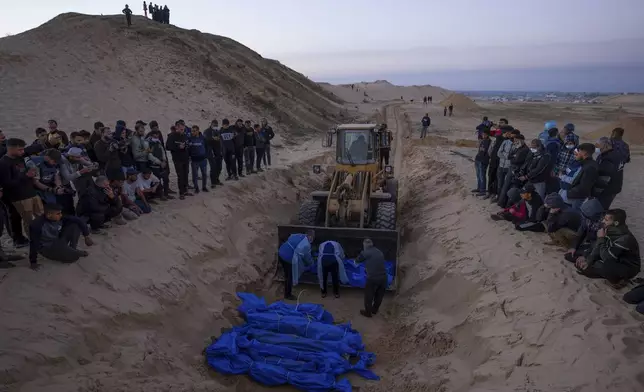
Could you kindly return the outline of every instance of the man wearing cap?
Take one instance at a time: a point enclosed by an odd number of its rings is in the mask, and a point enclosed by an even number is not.
[[[217,185],[223,185],[220,180],[221,170],[222,172],[223,150],[218,122],[215,118],[211,123],[209,128],[204,131],[204,135],[206,142],[207,152],[210,169],[211,186],[213,189]]]
[[[247,120],[245,123],[244,144],[244,157],[246,168],[246,176],[257,172],[254,168],[256,140],[256,136],[254,131],[252,127],[251,121]]]
[[[224,159],[226,164],[227,176],[226,180],[238,180],[238,173],[236,165],[236,152],[235,139],[236,133],[234,128],[230,126],[228,119],[222,119],[222,130],[221,128],[220,133],[222,144],[222,150]]]
[[[505,220],[513,222],[518,230],[524,228],[524,224],[530,224],[537,222],[537,212],[543,204],[543,200],[536,191],[535,187],[531,184],[527,182],[519,191],[521,199],[520,201],[510,207],[490,216],[494,221]]]
[[[235,152],[237,168],[238,173],[239,177],[244,177],[244,147],[246,130],[243,124],[243,120],[239,118],[236,122],[234,129],[235,131]]]
[[[624,167],[623,156],[620,152],[614,150],[612,142],[608,137],[602,137],[595,146],[599,153],[597,157],[598,171],[598,177],[593,189],[593,196],[599,199],[604,209],[608,210],[616,196],[622,191],[624,171],[619,169]]]
[[[187,141],[187,137],[184,130],[184,126],[182,126],[180,121],[177,121],[172,131],[168,136],[166,143],[166,149],[171,152],[174,165],[177,176],[180,199],[183,200],[187,196],[193,196],[188,191],[189,165],[189,157]]]

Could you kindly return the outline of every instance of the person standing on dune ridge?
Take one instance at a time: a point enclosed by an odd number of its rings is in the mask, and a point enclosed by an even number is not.
[[[125,14],[128,27],[129,27],[132,25],[131,20],[132,12],[128,5],[126,4],[124,9],[123,9],[122,13]]]
[[[148,8],[146,2],[147,1],[143,1],[143,5],[144,15],[147,19],[148,16]]]

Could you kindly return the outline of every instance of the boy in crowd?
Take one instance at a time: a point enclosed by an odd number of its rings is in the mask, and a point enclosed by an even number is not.
[[[61,206],[54,204],[50,204],[45,207],[45,211],[43,215],[39,217],[30,224],[30,249],[29,256],[31,269],[38,270],[40,266],[37,261],[37,255],[40,254],[48,259],[65,263],[71,263],[77,261],[79,258],[88,256],[88,252],[76,249],[81,233],[84,237],[85,244],[89,246],[93,245],[93,241],[90,237],[90,232],[86,224],[78,217],[71,215],[63,215]]]
[[[199,194],[200,190],[198,181],[199,177],[199,173],[201,173],[202,186],[201,190],[204,192],[208,192],[207,183],[207,152],[206,141],[199,128],[197,125],[193,125],[191,129],[191,133],[188,139],[188,150],[191,163],[192,179],[195,192]]]

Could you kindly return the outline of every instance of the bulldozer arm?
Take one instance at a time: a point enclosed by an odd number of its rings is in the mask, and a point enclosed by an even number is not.
[[[315,239],[312,245],[313,253],[317,252],[320,244],[326,241],[336,241],[341,245],[347,258],[355,258],[363,249],[363,240],[367,238],[371,239],[374,245],[384,253],[386,261],[392,262],[395,275],[388,291],[395,291],[397,287],[399,267],[398,266],[398,259],[400,244],[400,236],[398,230],[386,230],[357,228],[335,227],[319,227],[296,225],[278,225],[278,247],[286,241],[290,235],[294,234],[303,233],[310,229],[315,230]],[[317,276],[306,271],[299,279],[300,284],[310,284],[318,286],[319,282]],[[278,262],[278,271],[276,274],[276,280],[283,282],[284,278]]]

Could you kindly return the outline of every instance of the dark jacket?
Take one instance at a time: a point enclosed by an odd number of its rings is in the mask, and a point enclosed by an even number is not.
[[[636,239],[625,224],[616,227],[612,226],[606,228],[606,237],[598,238],[588,258],[589,265],[599,262],[623,264],[630,268],[633,276],[640,272],[641,264],[639,245]]]
[[[25,163],[24,158],[14,158],[4,155],[0,160],[0,186],[2,186],[4,195],[3,199],[11,202],[25,200],[33,197],[37,195],[36,189],[34,187],[34,180],[26,175],[27,169]]]
[[[209,128],[204,131],[204,136],[206,140],[207,154],[210,157],[223,157],[223,149],[220,135],[221,131],[218,129]]]
[[[581,222],[577,231],[575,239],[572,244],[572,248],[577,249],[585,243],[591,243],[595,241],[596,237],[596,233],[601,227],[601,217],[604,210],[598,199],[589,199],[581,205],[580,209],[581,215]]]
[[[275,134],[271,126],[267,125],[266,127],[262,128],[262,131],[265,131],[267,136],[267,142],[266,144],[270,145],[271,140],[275,137]]]
[[[256,135],[253,128],[245,128],[244,139],[244,147],[252,147],[256,146]]]
[[[537,214],[537,221],[545,223],[546,231],[548,233],[553,233],[561,229],[566,228],[576,232],[579,228],[582,218],[580,212],[568,206],[562,208],[557,212],[550,212],[550,208],[547,208],[545,205],[541,206]]]
[[[245,138],[246,128],[242,126],[242,127],[239,128],[235,126],[236,127],[232,127],[235,132],[235,139],[234,137],[235,148],[238,150],[242,150],[245,145]]]
[[[172,132],[168,135],[166,143],[166,149],[171,152],[172,157],[173,161],[178,162],[189,162],[188,141],[186,134],[181,132],[175,131],[177,132]],[[185,143],[185,148],[181,149],[180,147],[181,143]]]
[[[490,152],[489,151],[490,159],[490,167],[497,167],[499,166],[499,162],[500,160],[498,156],[498,152],[500,148],[503,143],[507,139],[501,135],[499,135],[495,137],[494,143]]]
[[[260,129],[256,134],[255,136],[256,140],[256,148],[260,149],[264,149],[268,143],[268,138],[266,133],[264,129]]]
[[[52,246],[58,240],[61,230],[67,225],[77,225],[84,236],[89,236],[90,232],[86,224],[79,217],[71,215],[64,215],[60,221],[56,222],[48,220],[45,215],[41,215],[31,222],[29,229],[30,248],[29,257],[31,263],[35,263],[37,260],[37,254],[40,249]]]
[[[548,153],[543,150],[536,153],[530,153],[522,170],[522,174],[526,176],[528,182],[537,183],[545,182],[549,179],[553,164],[551,157]]]
[[[113,169],[120,169],[122,166],[121,162],[120,151],[116,148],[110,150],[111,145],[116,143],[112,141],[105,141],[101,139],[95,143],[94,148],[94,152],[97,158],[101,168],[106,170]]]
[[[553,165],[556,164],[557,159],[561,148],[565,148],[562,144],[560,137],[549,137],[546,141],[544,145],[546,151],[549,155]]]
[[[478,150],[477,154],[475,158],[475,162],[480,162],[487,165],[490,161],[490,156],[488,152],[491,142],[492,141],[488,138],[484,139],[480,139],[478,143]]]
[[[590,197],[592,194],[592,190],[598,178],[598,163],[591,158],[580,161],[581,165],[581,172],[571,184],[570,188],[567,192],[567,199],[584,199]]]
[[[530,150],[528,146],[524,144],[522,146],[510,153],[509,158],[511,165],[511,170],[518,170],[523,167],[527,159]]]
[[[430,117],[426,116],[424,116],[421,121],[421,123],[423,127],[427,127],[431,125],[431,121]]]
[[[593,192],[596,195],[604,193],[613,195],[621,192],[623,184],[624,175],[623,168],[625,163],[623,160],[623,154],[613,149],[612,150],[602,153],[597,157],[598,169],[598,177],[594,187]]]
[[[235,141],[236,133],[236,129],[232,127],[225,128],[227,129],[222,128],[220,131],[220,134],[222,142],[222,152],[230,152],[235,153],[236,148]]]
[[[38,143],[39,144],[33,144],[25,147],[24,153],[23,157],[28,156],[35,155],[40,153],[44,150],[44,146],[42,144]],[[2,157],[6,155],[7,149],[6,144],[6,140],[1,144],[0,145],[0,157]]]
[[[356,262],[364,262],[367,276],[367,280],[379,282],[383,280],[387,281],[387,275],[384,254],[374,246],[362,251],[356,259]]]
[[[149,163],[150,167],[156,169],[161,169],[161,162],[166,162],[166,166],[165,170],[167,171],[167,156],[165,148],[161,139],[156,139],[149,137],[151,138],[147,138],[148,144],[150,148],[151,152],[148,156],[149,158]]]
[[[110,206],[118,206],[118,200],[117,196],[112,199],[109,198],[103,189],[95,184],[91,184],[85,192],[80,195],[77,205],[77,216],[87,216],[95,214],[105,214]]]
[[[207,153],[206,142],[205,138],[201,133],[197,136],[190,136],[188,139],[188,148],[190,159],[194,161],[201,161],[207,158]]]

